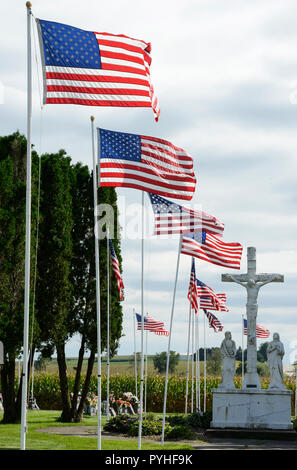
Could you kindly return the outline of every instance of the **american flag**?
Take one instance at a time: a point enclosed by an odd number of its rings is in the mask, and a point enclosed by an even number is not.
[[[175,146],[169,142],[158,138],[99,129],[99,134],[100,186],[109,186],[133,188],[175,198],[184,199],[191,199],[194,193],[196,181],[193,169],[193,159],[182,149]]]
[[[195,310],[195,314],[198,314],[199,308],[197,291],[196,280],[195,265],[195,261],[193,257],[192,259],[192,263],[191,270],[189,287],[188,292],[188,298],[191,303],[191,308]]]
[[[198,297],[202,297],[207,296],[210,300],[212,304],[213,308],[213,310],[217,310],[219,311],[221,310],[223,306],[220,299],[217,295],[213,290],[213,289],[208,286],[201,281],[197,279],[196,278],[197,293]]]
[[[164,322],[156,320],[153,318],[147,315],[148,316],[144,316],[144,330],[146,330],[154,332],[158,331],[164,328]],[[142,328],[142,316],[137,313],[136,314],[137,324],[138,328],[136,329],[141,330]]]
[[[167,330],[163,329],[159,329],[159,330],[154,331],[156,335],[163,336],[169,336],[169,332]]]
[[[270,331],[262,326],[263,325],[256,324],[256,337],[259,338],[268,338],[270,335]],[[244,334],[247,335],[247,321],[248,320],[244,319]]]
[[[218,310],[214,304],[213,306],[213,302],[211,297],[205,296],[201,296],[200,299],[199,304],[200,308],[208,310]],[[224,293],[218,293],[216,294],[220,301],[220,311],[228,312],[229,311],[225,304],[226,304],[226,294]]]
[[[224,230],[224,224],[215,217],[203,211],[195,211],[182,206],[154,194],[149,194],[149,195],[153,210],[155,219],[155,224],[154,235],[172,234],[176,234],[192,232],[203,230],[221,237]]]
[[[97,106],[138,107],[152,107],[157,121],[160,113],[159,105],[152,86],[150,77],[151,47],[150,43],[123,35],[118,35],[107,33],[88,31],[60,23],[38,19],[37,23],[38,27],[44,79],[44,103],[61,103]]]
[[[181,253],[202,259],[216,265],[223,266],[236,269],[240,269],[240,265],[242,253],[242,245],[239,243],[225,243],[217,237],[206,232],[194,232],[183,236]]]
[[[111,240],[109,240],[109,243],[111,255],[111,260],[113,269],[116,279],[119,292],[121,302],[124,298],[124,286],[120,270],[119,262],[113,245]]]
[[[223,326],[216,316],[210,312],[204,309],[204,312],[209,322],[209,327],[214,329],[215,332],[219,332],[223,330]]]

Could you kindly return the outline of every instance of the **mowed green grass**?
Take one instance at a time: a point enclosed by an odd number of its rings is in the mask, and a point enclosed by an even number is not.
[[[53,426],[57,427],[70,426],[97,426],[97,417],[85,417],[82,423],[73,424],[65,423],[60,423],[56,420],[60,417],[60,411],[29,411],[27,415],[28,430],[26,436],[26,449],[31,450],[97,450],[97,437],[90,437],[66,436],[55,434],[37,432],[38,429],[45,428]],[[0,424],[0,449],[15,450],[20,448],[20,424]],[[112,440],[102,438],[102,450],[138,450],[137,439],[132,440]],[[167,443],[163,446],[158,443],[142,441],[142,450],[176,450],[180,449],[189,450],[193,450],[193,446],[174,443]],[[4,413],[0,412],[0,421]],[[107,419],[103,416],[103,425]]]

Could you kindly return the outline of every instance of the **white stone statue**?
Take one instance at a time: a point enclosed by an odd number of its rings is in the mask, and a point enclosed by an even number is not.
[[[235,389],[234,383],[234,379],[236,360],[236,343],[232,340],[232,336],[230,331],[225,331],[225,338],[221,344],[221,355],[223,363],[222,364],[222,380],[221,384],[219,384],[218,388],[223,389]]]
[[[283,381],[283,367],[282,360],[285,353],[283,344],[280,340],[280,337],[278,333],[273,333],[273,341],[270,342],[267,348],[267,360],[270,371],[270,375],[271,379],[270,382],[269,389],[276,389],[287,390],[287,389]]]

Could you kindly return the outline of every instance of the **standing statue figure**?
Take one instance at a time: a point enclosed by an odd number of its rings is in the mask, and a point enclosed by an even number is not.
[[[285,353],[283,344],[280,340],[280,337],[278,333],[273,333],[273,341],[270,342],[267,348],[267,360],[270,371],[270,375],[271,379],[270,382],[269,389],[276,389],[287,390],[287,389],[283,381],[283,367],[282,360]]]
[[[221,384],[219,384],[218,388],[225,389],[231,389],[235,388],[234,383],[234,379],[236,359],[236,343],[232,340],[232,336],[230,331],[225,331],[225,338],[221,344],[221,355],[223,363],[222,366],[222,380]]]

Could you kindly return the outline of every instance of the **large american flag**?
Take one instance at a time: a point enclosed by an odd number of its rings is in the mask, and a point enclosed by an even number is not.
[[[181,253],[199,258],[200,259],[204,260],[216,265],[223,266],[236,269],[240,269],[240,265],[242,253],[242,245],[239,243],[225,243],[217,237],[206,232],[195,232],[184,235],[182,241]]]
[[[175,146],[171,143],[162,139],[134,134],[112,131],[98,128],[99,148],[100,174],[100,186],[107,186],[133,188],[175,198],[184,199],[191,199],[194,193],[196,181],[193,169],[193,159],[182,149]]]
[[[124,298],[124,286],[120,270],[120,267],[118,259],[113,245],[111,240],[109,240],[109,244],[111,256],[111,261],[113,269],[116,279],[119,292],[121,302]]]
[[[270,335],[270,331],[261,325],[257,324],[256,325],[256,337],[259,338],[268,338]],[[244,319],[244,334],[247,335],[247,321],[248,320]]]
[[[212,310],[213,310],[217,311],[218,309],[216,305],[213,305],[213,301],[211,297],[206,296],[202,296],[199,300],[199,305],[201,309]],[[216,294],[220,301],[220,311],[228,312],[229,310],[226,306],[226,294],[224,293],[218,293]]]
[[[209,322],[209,327],[214,329],[215,332],[219,332],[223,330],[223,326],[217,317],[213,314],[204,309],[204,312]]]
[[[139,107],[152,107],[157,121],[160,113],[159,105],[152,86],[150,77],[151,47],[150,43],[123,35],[118,35],[102,32],[88,31],[60,23],[38,19],[37,23],[38,27],[44,79],[44,103],[60,103],[96,106]]]
[[[151,332],[156,332],[164,328],[164,322],[156,320],[153,318],[147,315],[148,316],[144,316],[144,330],[153,331]],[[142,316],[137,313],[136,312],[137,327],[138,331],[142,329]]]
[[[217,295],[213,290],[213,289],[208,286],[200,280],[196,279],[197,293],[198,297],[203,297],[207,296],[210,300],[212,304],[213,308],[213,310],[221,311],[223,307],[223,304],[222,304],[220,299]]]
[[[224,230],[224,224],[215,217],[203,211],[192,210],[177,204],[158,195],[149,193],[149,195],[153,210],[155,219],[154,235],[172,234],[176,234],[192,232],[203,230],[221,237]]]
[[[198,314],[199,308],[197,290],[196,280],[195,265],[195,261],[193,257],[192,259],[191,272],[190,276],[190,280],[188,292],[188,298],[191,303],[191,307],[195,312],[195,314]]]

